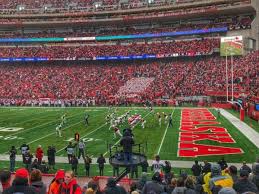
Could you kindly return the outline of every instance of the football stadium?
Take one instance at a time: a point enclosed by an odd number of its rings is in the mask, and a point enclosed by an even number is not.
[[[163,194],[226,194],[259,193],[259,0],[50,0],[0,0],[0,182],[0,194]]]

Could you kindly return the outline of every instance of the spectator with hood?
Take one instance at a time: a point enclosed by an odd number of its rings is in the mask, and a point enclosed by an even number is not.
[[[204,180],[205,184],[203,185],[204,191],[210,194],[214,193],[213,194],[218,192],[220,188],[228,187],[232,187],[233,185],[233,181],[231,176],[223,171],[223,173],[222,174],[221,168],[219,164],[215,164],[211,165],[211,172],[207,173],[204,177]]]
[[[64,180],[65,174],[64,170],[60,169],[62,170],[58,170],[55,175],[55,177],[51,183],[50,183],[49,187],[48,194],[58,194],[59,192],[59,188],[61,184],[62,184]]]

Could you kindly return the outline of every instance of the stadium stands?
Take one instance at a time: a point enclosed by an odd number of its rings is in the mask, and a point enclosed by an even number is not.
[[[44,98],[72,100],[94,98],[96,99],[97,104],[104,104],[109,102],[117,93],[120,87],[124,85],[129,80],[135,77],[144,77],[154,79],[151,86],[147,87],[144,92],[137,94],[139,95],[135,102],[146,100],[152,100],[166,96],[173,98],[177,96],[186,96],[205,95],[207,91],[225,91],[225,59],[214,56],[198,58],[194,60],[186,59],[167,59],[165,62],[157,61],[147,63],[143,62],[134,62],[134,64],[114,64],[105,62],[106,65],[97,64],[99,65],[89,64],[83,65],[66,63],[62,62],[62,65],[29,64],[25,65],[13,64],[1,64],[0,72],[1,76],[0,97],[2,101],[8,99],[20,101],[25,100]],[[237,57],[234,61],[234,83],[235,92],[243,93],[243,92],[258,96],[258,70],[259,52],[255,52],[245,57]]]
[[[0,9],[17,9],[17,6],[20,5],[25,7],[25,10],[19,10],[22,11],[26,11],[26,9],[41,9],[45,6],[47,6],[51,8],[60,9],[67,9],[67,10],[71,9],[80,10],[80,8],[85,7],[90,7],[95,6],[96,1],[91,0],[70,0],[66,1],[58,0],[50,1],[52,0],[36,1],[29,0],[23,1],[25,0],[19,0],[13,1],[3,0],[0,5]],[[96,2],[99,3],[95,8],[95,10],[101,10],[101,11],[109,9],[127,9],[147,7],[153,7],[173,5],[175,5],[190,4],[194,2],[189,0],[185,1],[180,1],[176,0],[172,1],[166,1],[156,0],[148,2],[141,0],[118,1],[119,0],[104,0],[100,1]],[[252,0],[238,0],[240,1],[236,1],[234,5],[243,4],[250,4]],[[228,5],[232,5],[234,3],[224,2],[222,4],[226,6]],[[203,3],[203,2],[207,3],[207,1],[205,0],[199,0],[198,3]],[[214,6],[218,6],[216,3]]]
[[[191,56],[197,53],[202,54],[210,54],[215,48],[219,48],[219,39],[206,39],[202,40],[182,41],[173,42],[169,42],[144,44],[139,44],[135,43],[122,45],[112,45],[108,44],[104,45],[90,45],[72,46],[67,45],[59,46],[51,46],[15,47],[2,47],[0,55],[1,58],[12,57],[46,57],[51,59],[60,58],[58,59],[77,58],[83,58],[81,57],[91,58],[99,56],[128,56],[132,55],[155,54],[157,55],[178,53],[180,55],[189,55]]]
[[[171,26],[167,26],[153,27],[148,26],[139,29],[133,26],[132,27],[116,28],[118,27],[111,28],[107,28],[99,29],[97,33],[92,32],[88,32],[86,28],[85,32],[65,32],[61,33],[57,32],[53,33],[54,32],[23,33],[23,34],[15,32],[16,33],[0,33],[0,38],[29,38],[36,37],[34,38],[45,37],[78,37],[91,36],[114,35],[124,35],[133,34],[154,33],[169,32],[182,31],[200,29],[204,29],[220,27],[228,27],[229,30],[244,29],[251,28],[251,23],[252,21],[251,16],[243,16],[238,19],[235,17],[217,18],[213,20],[208,21],[204,24],[194,23],[189,22],[185,24],[176,24]],[[0,19],[0,23],[3,22],[12,22],[8,19]]]

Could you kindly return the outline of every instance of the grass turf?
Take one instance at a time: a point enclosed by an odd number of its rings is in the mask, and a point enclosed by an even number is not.
[[[74,133],[79,132],[81,138],[85,138],[87,154],[93,157],[98,157],[100,153],[105,153],[108,158],[107,145],[109,144],[113,145],[118,144],[119,138],[113,140],[113,132],[108,130],[109,126],[105,124],[105,118],[109,111],[107,107],[99,108],[92,107],[86,108],[29,108],[20,107],[0,108],[0,127],[20,127],[25,129],[15,132],[0,132],[0,154],[7,153],[11,146],[14,145],[18,148],[23,143],[29,143],[33,154],[40,143],[46,153],[48,145],[53,145],[56,147],[58,156],[66,156],[64,149],[70,140],[74,138]],[[138,107],[126,107],[117,109],[117,115],[121,115],[129,110],[131,111],[131,114],[141,114],[147,121],[146,125],[144,130],[139,124],[133,129],[136,143],[142,143],[147,146],[146,152],[148,159],[153,159],[154,155],[160,153],[161,159],[168,160],[187,160],[192,161],[196,159],[201,160],[218,161],[223,156],[210,156],[194,158],[181,158],[177,157],[180,120],[181,120],[181,109],[176,109],[169,107],[159,107],[155,108],[155,113],[151,113],[146,109]],[[253,162],[259,153],[255,146],[245,137],[226,119],[223,116],[217,119],[222,124],[219,126],[224,126],[235,140],[236,144],[221,144],[221,145],[231,147],[239,147],[243,149],[244,153],[240,155],[227,155],[223,157],[229,162],[241,162],[245,160],[248,162]],[[157,112],[173,113],[173,127],[168,128],[162,119],[162,127],[158,126]],[[66,113],[67,115],[67,122],[62,132],[63,138],[56,137],[55,130],[56,126],[61,122],[61,116]],[[90,125],[86,127],[84,123],[84,117],[86,111],[90,116],[89,121]],[[219,145],[218,143],[211,141],[202,141],[196,143],[203,143],[211,145]],[[216,116],[217,114],[213,108],[209,110]],[[122,129],[128,126],[126,123],[119,127]]]

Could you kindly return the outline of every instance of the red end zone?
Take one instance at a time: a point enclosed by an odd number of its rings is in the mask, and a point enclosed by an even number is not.
[[[229,143],[233,144],[236,143],[235,141],[228,132],[226,128],[219,126],[214,126],[221,124],[216,121],[216,117],[207,109],[202,108],[198,109],[188,109],[186,108],[182,110],[181,118],[181,122],[179,136],[178,153],[178,157],[186,157],[209,156],[217,155],[236,154],[242,154],[243,152],[242,148],[237,148],[221,146],[207,145],[201,144],[197,144],[196,141],[207,140],[214,141],[219,143]]]

